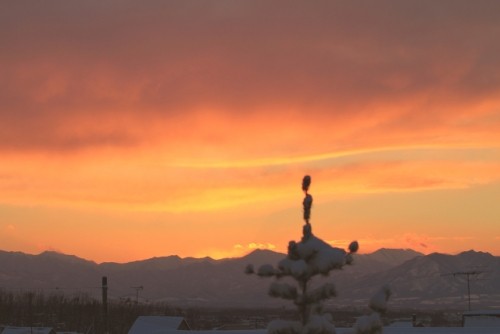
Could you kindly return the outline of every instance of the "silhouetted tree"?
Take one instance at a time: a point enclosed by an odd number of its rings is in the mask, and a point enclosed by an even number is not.
[[[255,274],[261,277],[272,277],[276,279],[269,287],[269,296],[290,300],[297,306],[300,317],[300,322],[277,320],[272,321],[267,329],[270,334],[328,334],[335,333],[335,328],[330,314],[324,311],[322,306],[324,301],[336,296],[336,290],[334,284],[330,282],[325,283],[311,290],[311,281],[316,276],[328,276],[331,271],[340,269],[353,262],[352,254],[358,251],[359,246],[356,241],[351,242],[347,250],[333,247],[313,234],[310,219],[312,203],[312,197],[308,192],[311,182],[310,176],[305,176],[302,183],[302,189],[305,194],[303,205],[304,211],[303,218],[305,222],[302,232],[302,237],[299,242],[289,241],[287,257],[280,261],[276,267],[268,264],[260,266],[255,272],[253,265],[247,265],[246,274]],[[381,330],[379,313],[373,313],[370,318],[363,318],[354,329],[357,333],[378,333],[377,330]],[[389,289],[385,288],[384,293],[373,300],[373,309],[377,312],[381,312],[389,295]],[[291,277],[297,284],[289,284],[281,279],[285,277]]]

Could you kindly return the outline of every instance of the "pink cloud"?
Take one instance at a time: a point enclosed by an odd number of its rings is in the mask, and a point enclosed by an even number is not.
[[[14,234],[16,232],[17,228],[12,224],[8,224],[4,226],[4,231],[9,234]]]
[[[277,3],[217,2],[209,5],[172,3],[136,4],[112,1],[106,7],[95,1],[69,5],[58,1],[34,10],[21,3],[0,6],[10,19],[1,20],[2,44],[7,46],[0,56],[3,66],[0,75],[0,142],[3,150],[75,150],[97,147],[127,147],[159,140],[151,129],[160,122],[162,135],[172,133],[180,123],[184,131],[183,140],[171,135],[166,139],[181,144],[194,132],[205,129],[207,136],[193,140],[195,144],[207,142],[207,137],[222,142],[232,139],[243,144],[248,133],[280,132],[282,140],[276,148],[301,142],[297,139],[288,141],[285,132],[294,130],[310,137],[324,137],[325,146],[316,148],[321,152],[333,144],[345,148],[401,142],[452,140],[458,133],[467,143],[478,133],[484,135],[474,139],[482,143],[487,142],[486,134],[498,140],[498,119],[492,124],[474,122],[488,112],[498,113],[499,72],[500,64],[494,31],[499,22],[491,15],[500,9],[497,3],[482,4],[471,11],[460,1],[454,3],[452,11],[440,4],[423,4],[417,10],[413,5],[390,2],[359,7],[350,4],[326,3],[316,5],[300,2],[285,9]],[[207,109],[216,112],[234,128],[239,128],[245,137],[223,128],[211,133],[212,124],[196,126],[189,122],[196,113]],[[273,115],[276,120],[295,120],[295,124],[266,123]],[[449,121],[472,120],[469,124],[453,124]]]

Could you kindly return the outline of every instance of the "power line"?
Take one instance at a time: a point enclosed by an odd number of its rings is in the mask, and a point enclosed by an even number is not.
[[[476,276],[480,274],[484,273],[484,271],[479,271],[475,270],[473,271],[469,271],[455,272],[441,275],[444,276],[454,276],[452,277],[461,276],[466,276],[467,281],[468,299],[468,310],[471,311],[471,305],[470,286],[470,277],[472,276]]]
[[[139,302],[139,291],[144,289],[144,287],[142,286],[138,286],[134,287],[130,287],[135,290],[136,290],[136,306]]]

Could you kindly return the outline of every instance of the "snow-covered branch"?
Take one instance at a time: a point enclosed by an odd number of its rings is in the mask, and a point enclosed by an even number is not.
[[[294,300],[295,300],[298,294],[297,288],[287,283],[272,282],[270,286],[269,291],[269,295],[273,297],[277,297],[285,299]]]
[[[327,283],[312,291],[307,293],[305,297],[305,300],[310,303],[317,303],[324,300],[334,297],[337,295],[335,287],[333,283]]]

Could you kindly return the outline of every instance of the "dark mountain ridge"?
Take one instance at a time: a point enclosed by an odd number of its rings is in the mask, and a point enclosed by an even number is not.
[[[140,301],[163,301],[178,305],[231,306],[264,306],[281,305],[285,303],[268,297],[267,292],[270,280],[244,274],[244,268],[250,263],[256,267],[267,263],[275,265],[286,255],[268,250],[256,250],[243,257],[218,260],[207,258],[181,258],[177,256],[157,257],[145,260],[126,263],[97,263],[69,255],[52,252],[44,252],[38,255],[0,251],[0,290],[38,290],[47,293],[87,293],[99,299],[101,276],[108,276],[109,297],[116,300],[135,300],[136,292],[135,287],[144,287],[140,292]],[[354,264],[334,273],[325,279],[333,281],[337,286],[340,296],[331,301],[336,305],[365,305],[368,298],[382,285],[389,284],[393,292],[392,304],[410,306],[427,308],[448,305],[463,306],[467,289],[466,273],[470,272],[469,279],[474,303],[487,306],[497,304],[500,299],[500,258],[484,252],[468,251],[455,255],[449,255],[436,253],[425,255],[409,249],[381,249],[373,253],[355,255]]]

